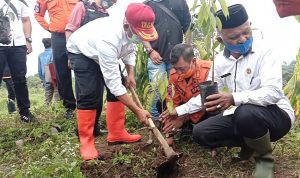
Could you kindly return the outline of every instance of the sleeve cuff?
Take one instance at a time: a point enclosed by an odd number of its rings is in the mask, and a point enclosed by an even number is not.
[[[178,116],[181,116],[189,113],[188,110],[189,112],[189,107],[185,104],[182,105],[175,108],[176,111]]]
[[[124,59],[123,62],[124,64],[128,65],[135,66],[135,55],[131,54],[131,55]]]
[[[247,103],[247,97],[245,93],[241,92],[237,93],[232,93],[233,98],[234,100],[235,106],[238,106],[244,103]]]
[[[114,96],[119,97],[117,96],[121,96],[127,93],[127,91],[125,87],[123,86],[121,87],[120,88],[120,89],[112,91],[111,92]]]
[[[68,31],[74,32],[76,28],[73,24],[68,23],[66,26],[65,30]]]

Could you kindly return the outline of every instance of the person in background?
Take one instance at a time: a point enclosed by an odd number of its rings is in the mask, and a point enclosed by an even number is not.
[[[18,107],[21,121],[26,122],[31,122],[35,120],[35,117],[31,113],[29,109],[30,107],[29,95],[28,90],[26,78],[27,68],[26,63],[27,59],[26,55],[32,52],[32,41],[31,34],[32,28],[30,19],[30,15],[28,7],[19,0],[11,0],[9,5],[4,1],[0,1],[0,5],[4,10],[16,15],[15,19],[10,21],[11,33],[11,43],[7,44],[0,43],[0,84],[1,84],[3,73],[5,67],[5,63],[7,62],[11,73],[12,80],[13,80],[16,97]]]
[[[15,112],[16,112],[15,101],[16,96],[15,93],[14,88],[14,84],[11,75],[9,67],[7,62],[6,62],[4,70],[2,79],[6,84],[6,86],[8,94],[8,98],[7,105],[8,113],[11,114]]]
[[[50,68],[49,68],[53,61],[51,60],[53,59],[52,56],[51,39],[49,38],[44,38],[43,37],[42,42],[45,48],[44,52],[41,53],[38,57],[38,71],[39,77],[41,80],[43,84],[43,86],[45,90],[45,104],[48,105],[51,103],[53,97],[54,101],[58,101],[59,99],[59,95],[57,87],[55,83],[56,82],[53,82],[51,75]]]
[[[75,31],[80,27],[95,19],[109,16],[108,12],[105,10],[109,8],[117,2],[117,0],[82,0],[77,3],[72,12],[70,16],[67,24],[65,30],[66,40],[67,38],[67,41],[71,34]]]
[[[71,14],[67,26],[66,24],[65,32],[67,41],[68,40],[71,34],[79,28],[84,25],[91,21],[99,18],[108,17],[109,15],[107,11],[105,10],[107,9],[113,5],[118,0],[85,0],[83,1],[79,1],[74,8]],[[101,128],[100,122],[99,122],[102,109],[101,105],[102,105],[103,100],[102,98],[98,98],[99,103],[98,106],[94,128],[94,133],[93,131],[94,136],[99,136],[103,134],[103,133],[107,133],[107,130]],[[109,107],[113,106],[109,104],[107,104],[107,108],[106,112],[111,110]],[[108,92],[107,102],[110,102],[109,96],[112,93]],[[70,62],[69,65],[72,69],[72,65]]]
[[[66,47],[65,28],[69,17],[78,0],[37,0],[34,10],[35,11],[34,15],[39,24],[46,30],[51,33],[51,41],[53,53],[53,60],[56,72],[56,79],[57,79],[59,95],[63,101],[63,104],[66,109],[65,118],[69,119],[73,118],[76,107],[76,102],[73,91],[72,84],[71,71],[68,65],[68,59]],[[47,10],[50,18],[50,23],[48,23],[44,17]]]
[[[276,10],[279,16],[282,18],[290,16],[293,16],[300,15],[300,1],[298,0],[273,0],[274,5],[275,3]]]
[[[177,44],[182,43],[183,39],[183,36],[187,31],[190,25],[191,19],[188,6],[186,0],[149,0],[144,3],[150,6],[153,10],[155,14],[156,19],[154,25],[158,32],[159,38],[151,43],[147,42],[144,43],[144,47],[149,55],[148,63],[147,65],[149,78],[150,82],[156,82],[158,74],[162,74],[167,73],[168,76],[172,66],[170,60],[170,53],[172,48]],[[158,121],[160,114],[157,109],[157,103],[159,99],[159,94],[158,91],[150,108],[150,112],[154,119],[155,123],[159,125],[157,121]]]

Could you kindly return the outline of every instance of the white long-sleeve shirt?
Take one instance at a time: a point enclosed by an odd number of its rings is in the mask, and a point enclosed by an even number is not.
[[[26,45],[26,41],[24,33],[23,28],[22,18],[31,16],[30,15],[30,12],[28,7],[24,4],[21,2],[17,0],[11,0],[12,5],[13,4],[17,11],[17,16],[15,13],[8,5],[4,0],[1,0],[0,3],[0,7],[1,9],[2,7],[5,14],[8,9],[8,13],[10,13],[14,14],[15,19],[10,19],[11,35],[11,43],[7,45],[3,44],[0,43],[0,46],[21,46]]]
[[[273,104],[277,104],[282,109],[289,115],[292,122],[293,123],[295,119],[294,112],[287,97],[284,94],[282,88],[282,63],[273,50],[267,49],[263,46],[253,46],[251,52],[247,55],[236,59],[226,53],[217,55],[215,59],[215,80],[218,84],[219,92],[226,88],[232,93],[234,100],[236,106],[247,103],[256,105],[265,106]],[[196,112],[202,109],[200,94],[197,97],[191,98],[187,103],[175,108],[179,116]],[[212,72],[211,70],[208,79],[211,80],[212,76]]]
[[[81,53],[90,58],[96,61],[100,66],[106,85],[114,96],[121,96],[127,92],[126,88],[122,85],[120,72],[119,67],[118,59],[122,59],[125,64],[135,66],[135,46],[129,39],[124,31],[122,17],[115,18],[111,17],[106,17],[97,19],[88,23],[77,30],[71,35],[67,43],[67,50],[72,53],[77,54]]]

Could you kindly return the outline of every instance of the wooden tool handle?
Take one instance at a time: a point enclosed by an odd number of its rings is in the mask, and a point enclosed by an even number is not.
[[[176,155],[175,151],[169,146],[165,139],[157,128],[153,122],[154,121],[150,118],[148,118],[148,120],[149,124],[152,129],[152,131],[162,146],[167,157],[168,158],[169,158],[174,155]],[[141,109],[144,109],[135,91],[132,87],[129,87],[129,89],[133,97],[133,99],[136,103]]]
[[[135,101],[139,108],[144,109],[144,108],[141,103],[134,89],[132,88],[134,87],[129,87],[129,89],[133,97],[134,102]]]

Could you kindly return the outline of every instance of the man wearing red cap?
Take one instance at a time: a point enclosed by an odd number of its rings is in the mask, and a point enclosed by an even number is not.
[[[151,8],[141,3],[132,3],[127,8],[124,20],[110,17],[97,19],[83,26],[73,33],[69,39],[67,45],[69,56],[73,65],[76,80],[77,110],[77,115],[79,138],[81,144],[80,153],[84,160],[88,160],[98,158],[99,154],[94,145],[93,128],[95,120],[96,111],[99,105],[102,107],[102,99],[100,104],[98,99],[103,97],[103,89],[105,84],[110,92],[116,97],[117,101],[108,103],[113,105],[113,110],[107,112],[106,120],[108,131],[107,140],[109,144],[126,143],[136,142],[141,140],[141,135],[130,135],[125,128],[125,115],[124,104],[134,113],[141,122],[145,123],[150,115],[147,111],[140,109],[134,102],[127,93],[126,87],[122,85],[121,76],[119,69],[118,59],[122,59],[125,64],[128,75],[126,82],[126,86],[130,86],[135,87],[134,71],[135,59],[135,52],[134,43],[138,43],[144,41],[152,41],[158,38],[157,33],[153,25],[155,16]],[[102,28],[104,26],[107,28]]]
[[[74,8],[70,16],[67,24],[65,30],[66,39],[68,40],[68,39],[72,33],[82,26],[93,20],[100,18],[108,17],[109,15],[107,11],[107,9],[114,5],[115,4],[117,0],[86,0],[82,1],[79,1]],[[96,114],[96,118],[95,122],[93,135],[97,137],[107,132],[106,130],[101,129],[100,120],[100,116],[102,109],[103,108],[98,108]],[[112,95],[109,91],[107,94],[107,102],[110,102],[110,98],[114,98],[116,97],[111,97]],[[102,98],[98,98],[99,102],[103,103]],[[112,106],[114,105],[107,104],[107,106]],[[107,110],[111,110],[108,107]]]

